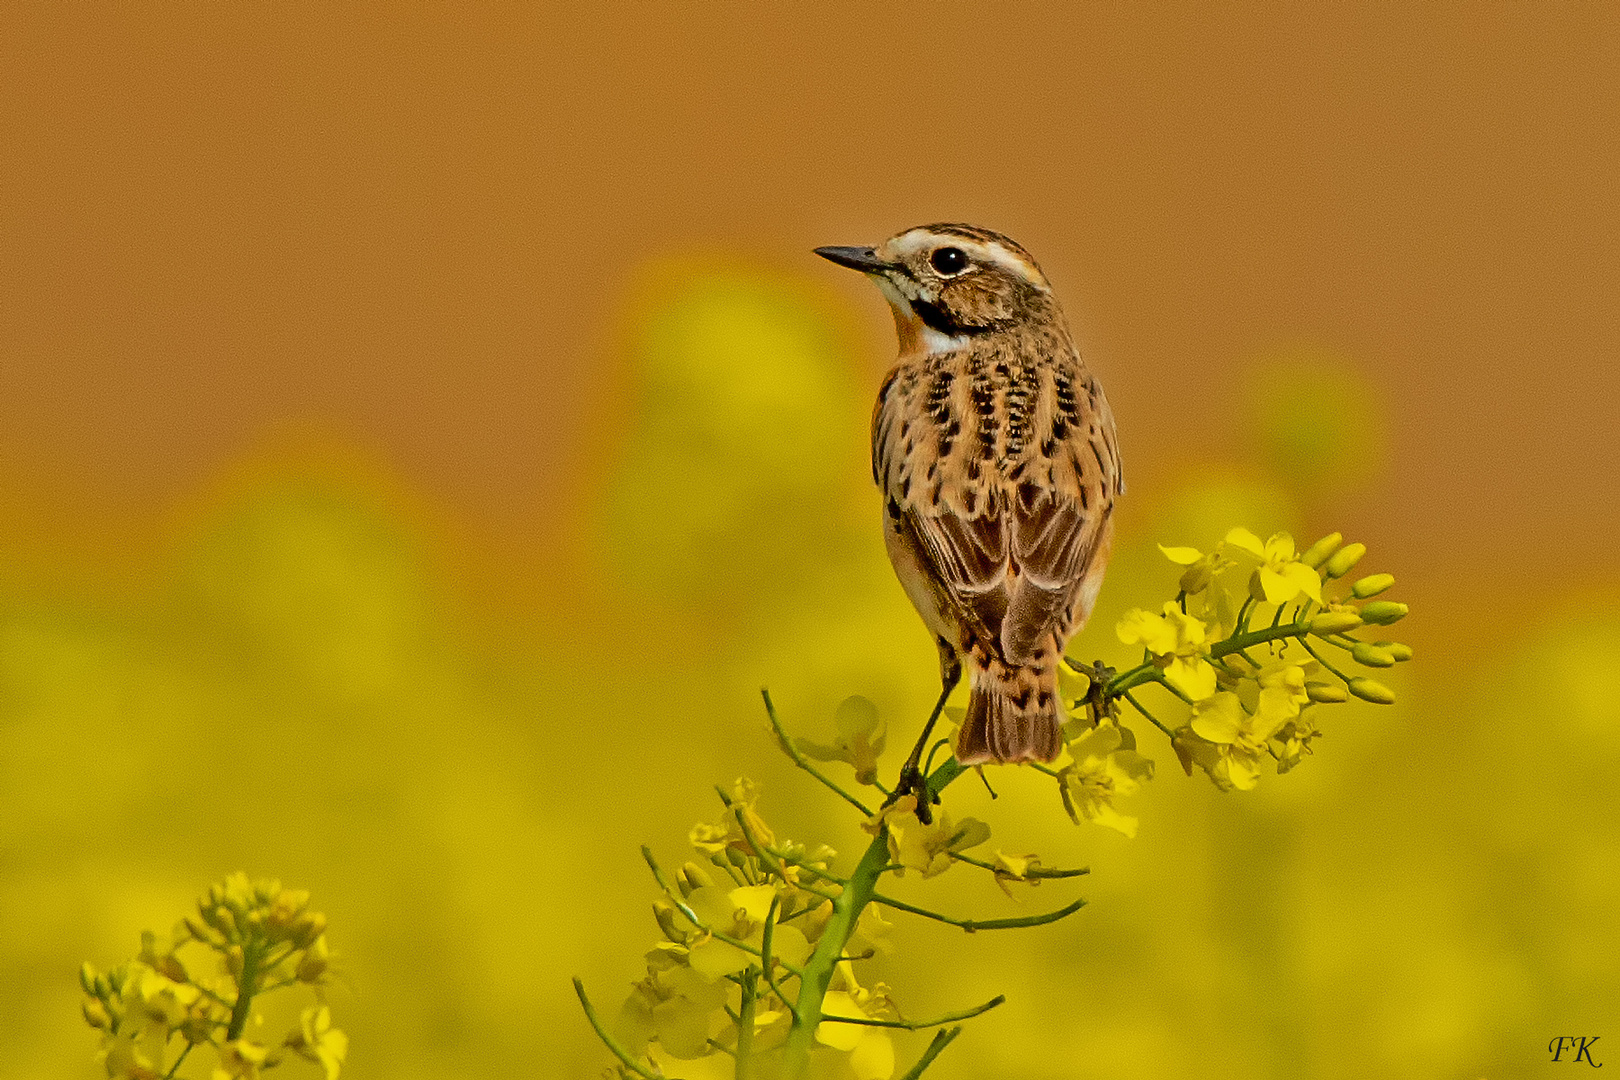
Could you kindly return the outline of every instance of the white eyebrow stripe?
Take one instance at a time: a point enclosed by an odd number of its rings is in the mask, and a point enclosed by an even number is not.
[[[945,233],[934,232],[924,228],[914,228],[890,241],[892,253],[903,258],[912,256],[924,249],[945,244],[958,247],[980,262],[994,263],[1014,273],[1022,279],[1044,291],[1050,292],[1050,285],[1037,267],[1027,259],[1001,245]]]

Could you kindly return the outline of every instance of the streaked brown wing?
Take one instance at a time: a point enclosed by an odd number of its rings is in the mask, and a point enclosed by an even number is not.
[[[1011,560],[1017,571],[1011,585],[1007,612],[1000,631],[1003,654],[1009,663],[1028,663],[1065,619],[1078,587],[1094,558],[1106,509],[1083,510],[1077,499],[1028,484],[1020,486],[1018,498],[1012,501]]]
[[[923,401],[913,399],[922,390],[898,368],[883,385],[873,421],[873,476],[890,501],[890,513],[915,539],[914,547],[963,627],[1009,664],[1029,663],[1062,623],[1094,555],[1108,508],[1093,498],[1089,508],[1063,485],[1086,482],[1060,474],[1055,486],[1025,481],[1009,496],[989,484],[969,485],[959,462],[952,468],[938,458],[939,431]]]

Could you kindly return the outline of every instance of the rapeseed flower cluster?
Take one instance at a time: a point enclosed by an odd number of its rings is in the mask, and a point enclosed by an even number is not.
[[[347,1035],[333,1027],[325,992],[331,974],[325,915],[309,908],[309,892],[284,889],[277,880],[251,880],[240,872],[211,887],[198,902],[198,913],[181,920],[165,940],[148,931],[135,958],[103,974],[87,962],[80,971],[84,1019],[102,1034],[101,1058],[112,1080],[168,1080],[176,1077],[195,1048],[208,1047],[216,1056],[211,1080],[253,1080],[292,1057],[318,1064],[327,1080],[337,1080],[347,1053]],[[274,1045],[244,1036],[256,996],[296,986],[308,989],[315,1000],[301,1012],[298,1026]],[[208,959],[212,952],[213,972],[195,974]],[[180,951],[200,953],[187,964]]]
[[[1160,546],[1165,557],[1182,568],[1177,596],[1157,613],[1135,608],[1121,618],[1115,631],[1122,642],[1143,647],[1141,665],[1112,677],[1087,701],[1087,693],[1072,695],[1071,707],[1084,718],[1068,725],[1068,762],[1058,769],[1064,806],[1071,814],[1134,835],[1136,822],[1113,808],[1114,795],[1128,794],[1152,774],[1152,764],[1137,753],[1134,735],[1120,723],[1120,700],[1165,734],[1187,774],[1199,768],[1221,789],[1251,790],[1270,766],[1282,774],[1297,766],[1319,736],[1318,708],[1353,698],[1390,705],[1395,695],[1383,682],[1338,667],[1328,654],[1367,668],[1387,668],[1411,658],[1411,647],[1396,641],[1361,639],[1356,632],[1392,624],[1407,615],[1407,605],[1375,598],[1394,585],[1393,575],[1379,574],[1345,581],[1367,550],[1333,533],[1300,552],[1289,534],[1280,532],[1263,541],[1247,528],[1233,528],[1213,551]],[[1132,691],[1155,684],[1175,699],[1167,706],[1145,706]],[[1183,719],[1173,726],[1160,717],[1178,713]]]
[[[646,848],[643,854],[663,891],[652,907],[662,938],[646,955],[646,970],[611,1025],[601,1021],[576,979],[585,1013],[619,1061],[609,1076],[709,1080],[770,1076],[836,1076],[849,1080],[890,1080],[897,1070],[893,1031],[937,1028],[933,1042],[904,1075],[917,1078],[962,1028],[945,1026],[994,1008],[1000,998],[927,1023],[904,1017],[889,987],[860,975],[860,962],[892,949],[885,909],[903,911],[975,932],[1039,926],[1074,914],[1083,900],[1040,915],[987,919],[955,918],[879,892],[884,876],[934,878],[962,863],[987,871],[1004,890],[1087,872],[1044,867],[1038,854],[996,849],[991,857],[972,854],[991,840],[990,826],[973,818],[956,819],[940,802],[943,789],[967,770],[948,754],[949,736],[937,740],[924,760],[932,719],[891,787],[878,778],[889,729],[869,700],[851,697],[837,709],[831,739],[789,738],[765,695],[778,746],[801,768],[859,812],[872,839],[854,870],[834,872],[835,851],[781,839],[760,813],[758,785],[742,779],[720,793],[725,809],[719,820],[694,825],[688,839],[697,857],[667,876]],[[1177,594],[1155,610],[1131,609],[1116,624],[1121,642],[1142,648],[1141,662],[1125,671],[1064,659],[1058,689],[1068,711],[1063,752],[1052,764],[1028,763],[1054,779],[1067,815],[1134,836],[1139,822],[1115,805],[1154,776],[1154,763],[1141,751],[1125,705],[1165,736],[1188,774],[1199,768],[1222,790],[1252,789],[1269,769],[1286,774],[1312,752],[1321,707],[1358,699],[1387,705],[1395,696],[1383,683],[1339,667],[1387,668],[1412,657],[1407,645],[1357,635],[1404,618],[1407,606],[1380,598],[1395,582],[1387,573],[1346,580],[1366,551],[1335,533],[1301,551],[1286,532],[1265,539],[1238,527],[1209,553],[1185,546],[1160,549],[1180,570]],[[815,762],[848,764],[860,789],[875,789],[886,798],[875,810],[821,771]],[[960,717],[941,697],[933,716]],[[1156,687],[1163,701],[1143,700]]]

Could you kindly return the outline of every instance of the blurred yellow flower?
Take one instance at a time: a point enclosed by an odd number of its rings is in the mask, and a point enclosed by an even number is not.
[[[1281,746],[1278,758],[1278,773],[1286,773],[1298,764],[1302,755],[1312,753],[1310,742],[1322,733],[1315,727],[1312,710],[1305,709],[1276,734]]]
[[[1153,774],[1153,762],[1132,749],[1124,748],[1122,730],[1111,724],[1103,724],[1087,732],[1067,746],[1073,762],[1060,771],[1062,801],[1070,817],[1077,823],[1081,817],[1134,838],[1139,820],[1121,814],[1112,806],[1115,796],[1134,794]]]
[[[213,1080],[258,1080],[262,1070],[266,1065],[267,1048],[248,1039],[238,1039],[218,1046],[220,1065],[213,1072]]]
[[[322,1066],[326,1080],[337,1080],[348,1049],[348,1039],[344,1032],[332,1027],[329,1007],[323,1005],[304,1009],[300,1015],[300,1028],[285,1040],[288,1048],[309,1060],[317,1062]]]
[[[132,1035],[122,1034],[104,1036],[102,1051],[99,1055],[111,1080],[156,1080],[161,1074],[158,1069],[162,1062],[155,1061]]]
[[[1187,614],[1174,602],[1166,602],[1163,615],[1155,615],[1141,608],[1128,611],[1115,627],[1118,637],[1125,644],[1141,643],[1161,669],[1167,682],[1194,701],[1206,698],[1216,691],[1216,671],[1205,659],[1208,653],[1208,629],[1203,621]]]
[[[760,791],[759,785],[746,778],[740,778],[734,782],[725,816],[718,824],[697,824],[689,831],[689,841],[695,849],[706,855],[713,856],[731,850],[751,855],[756,854],[748,836],[749,831],[759,843],[768,847],[775,846],[775,835],[759,815],[755,807]],[[747,824],[747,833],[743,827],[743,823]]]
[[[816,1030],[816,1040],[826,1046],[850,1053],[849,1065],[855,1080],[886,1080],[894,1074],[895,1062],[892,1040],[885,1029],[873,1026],[823,1021]],[[870,1019],[883,1010],[875,1007],[882,997],[858,988],[853,991],[829,991],[822,1000],[822,1015]]]
[[[141,963],[132,963],[123,998],[134,1016],[138,1017],[144,1028],[143,1038],[149,1039],[160,1049],[167,1040],[170,1030],[185,1022],[189,1007],[200,997],[197,986],[177,983]]]
[[[836,737],[829,746],[798,738],[793,740],[796,747],[807,756],[820,761],[844,761],[854,768],[857,782],[870,785],[876,780],[878,758],[884,751],[886,739],[886,724],[880,717],[875,705],[865,697],[853,696],[844,700],[835,712]]]
[[[714,980],[686,965],[675,965],[655,974],[653,992],[662,999],[651,1008],[652,1027],[657,1041],[671,1055],[684,1059],[700,1057],[708,1053],[712,1017],[722,1009],[726,997],[725,980]]]
[[[1028,876],[1031,871],[1039,868],[1041,861],[1036,854],[1020,855],[1010,855],[998,849],[994,863],[994,877],[997,884],[1010,898],[1013,894],[1008,883],[1014,881],[1021,882],[1037,887],[1041,882],[1040,878],[1032,878]]]

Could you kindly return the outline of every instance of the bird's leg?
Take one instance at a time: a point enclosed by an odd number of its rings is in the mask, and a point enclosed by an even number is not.
[[[1089,686],[1085,699],[1090,713],[1091,725],[1094,729],[1105,717],[1118,711],[1117,701],[1112,702],[1106,699],[1105,692],[1107,685],[1116,673],[1116,669],[1105,664],[1100,660],[1088,666],[1076,666],[1076,670],[1088,676]]]
[[[954,648],[943,638],[938,638],[937,643],[940,653],[942,690],[920,736],[900,772],[896,786],[883,805],[887,807],[908,793],[916,797],[916,814],[923,824],[931,823],[931,798],[927,789],[927,779],[921,768],[922,757],[932,731],[950,695],[960,681],[962,672],[961,663]]]

